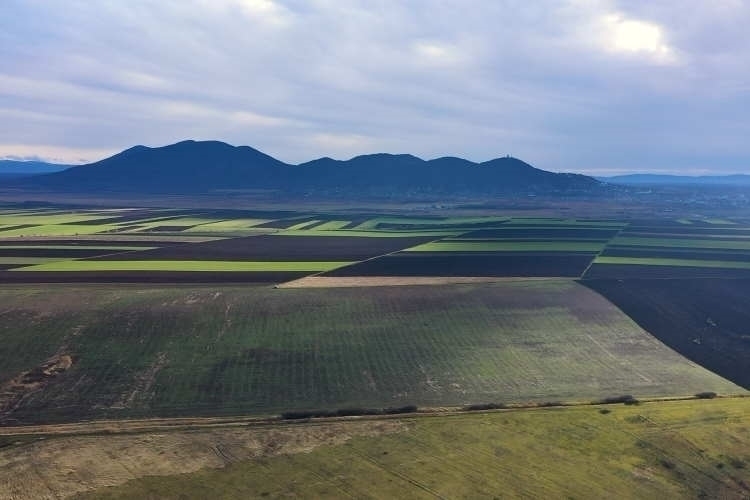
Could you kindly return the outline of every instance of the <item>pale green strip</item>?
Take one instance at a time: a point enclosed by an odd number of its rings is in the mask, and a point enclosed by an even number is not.
[[[599,252],[604,246],[605,242],[521,242],[517,241],[509,242],[452,242],[441,241],[428,243],[411,248],[405,251],[412,252],[477,252],[532,251],[569,252]]]
[[[4,257],[0,257],[0,264],[19,265],[30,265],[41,264],[51,262],[57,262],[67,260],[63,256],[62,258],[44,257]]]
[[[320,220],[313,220],[304,222],[288,227],[286,230],[291,231],[304,229],[304,228],[317,224],[321,222]]]
[[[723,240],[705,238],[701,239],[658,238],[636,237],[617,237],[610,242],[610,245],[625,246],[645,246],[664,247],[685,248],[708,249],[725,249],[750,250],[750,241],[745,239]]]
[[[343,228],[352,222],[351,221],[339,220],[332,220],[319,225],[315,227],[315,230],[338,230]]]
[[[154,260],[134,261],[106,261],[84,260],[70,260],[32,266],[18,270],[27,271],[181,271],[219,272],[244,271],[273,271],[316,272],[329,270],[351,264],[353,262],[268,262],[246,261],[188,261],[174,260],[158,261]]]
[[[0,232],[0,238],[20,236],[72,236],[86,234],[93,234],[117,229],[120,226],[114,225],[66,225],[59,224],[55,225],[44,225],[12,230],[8,230]]]
[[[658,266],[692,267],[715,268],[740,269],[750,269],[750,262],[723,261],[707,260],[683,259],[658,258],[615,257],[605,256],[599,256],[594,260],[594,264],[615,265],[635,265]]]

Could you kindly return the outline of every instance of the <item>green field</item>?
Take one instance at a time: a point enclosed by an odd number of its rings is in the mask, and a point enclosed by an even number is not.
[[[636,406],[583,407],[495,412],[491,413],[409,418],[395,421],[348,422],[228,430],[59,438],[0,450],[0,476],[10,490],[40,496],[94,489],[78,499],[329,498],[620,498],[624,499],[665,498],[747,498],[750,493],[750,399],[646,403]],[[46,456],[45,481],[36,480],[37,456]],[[96,458],[83,467],[79,455]]]
[[[463,285],[380,287],[352,289],[274,289],[267,287],[114,287],[100,286],[4,287],[0,292],[5,314],[0,317],[0,380],[11,380],[57,356],[71,356],[73,366],[27,399],[23,388],[0,403],[0,415],[23,422],[39,420],[70,421],[80,418],[212,414],[268,414],[290,409],[395,406],[410,404],[437,406],[490,402],[586,401],[626,393],[641,396],[689,395],[702,391],[743,394],[744,390],[684,359],[655,340],[599,295],[572,281],[545,280]]]

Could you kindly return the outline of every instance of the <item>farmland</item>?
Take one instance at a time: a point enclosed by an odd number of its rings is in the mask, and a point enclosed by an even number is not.
[[[624,393],[645,396],[691,395],[698,392],[740,393],[745,391],[693,364],[661,345],[598,295],[572,281],[548,280],[437,286],[309,289],[229,288],[118,288],[96,287],[4,288],[0,292],[6,313],[1,319],[0,376],[6,382],[1,418],[6,424],[157,415],[265,414],[294,409],[319,408],[458,405],[487,402],[592,400]],[[24,381],[47,362],[57,366],[61,359],[71,360],[57,376],[33,380],[31,392]]]
[[[17,444],[0,449],[0,481],[6,486],[0,498],[56,498],[81,492],[81,499],[172,498],[367,498],[371,497],[414,498],[572,497],[577,498],[742,498],[750,494],[750,435],[750,398],[644,403],[634,406],[614,405],[454,414],[441,416],[319,422],[281,426],[258,426],[198,427],[193,429],[120,434],[112,425],[106,435],[58,435],[52,431],[32,437],[16,436]],[[38,457],[44,457],[45,467],[41,470]]]
[[[40,497],[94,490],[93,495],[120,497],[204,496],[208,487],[214,496],[357,496],[375,486],[380,496],[544,496],[560,490],[576,497],[614,487],[619,496],[746,495],[746,419],[748,367],[746,298],[750,292],[750,224],[746,221],[690,218],[625,220],[458,215],[454,216],[235,210],[22,208],[0,211],[0,462],[16,493],[33,483]],[[279,416],[374,414],[416,410],[412,416],[363,417],[357,422],[336,419],[290,425]],[[41,453],[51,458],[37,482],[31,458]],[[594,404],[607,399],[619,401],[655,400],[630,407]],[[708,401],[666,401],[698,394],[728,396]],[[100,459],[81,463],[68,451],[72,446]],[[495,413],[467,413],[466,408],[513,408]],[[124,474],[120,461],[144,463]],[[61,428],[85,434],[56,437]],[[98,433],[128,433],[104,440]],[[81,480],[85,468],[99,471]],[[687,445],[700,440],[701,453]]]

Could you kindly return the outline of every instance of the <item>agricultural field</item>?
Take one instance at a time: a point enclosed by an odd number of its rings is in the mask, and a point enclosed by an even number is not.
[[[748,377],[746,297],[750,294],[750,225],[747,221],[686,217],[653,221],[458,215],[454,216],[227,210],[21,208],[0,210],[0,477],[12,497],[59,497],[90,491],[92,498],[206,497],[277,496],[360,496],[376,487],[379,496],[442,497],[548,496],[553,492],[600,497],[615,490],[618,497],[746,496]],[[362,415],[356,421],[308,416]],[[598,406],[603,400],[629,402],[633,406]],[[513,408],[496,412],[470,412],[466,409]],[[709,401],[670,400],[719,396]],[[49,457],[42,468],[33,457]]]
[[[744,387],[750,387],[750,310],[747,306],[747,301],[750,296],[750,279],[697,279],[684,279],[591,280],[584,283],[601,294],[620,308],[640,325],[664,343],[696,362]]]
[[[224,287],[179,287],[33,286],[0,288],[4,313],[0,318],[0,380],[5,381],[0,392],[0,424],[16,424],[152,416],[273,414],[296,409],[379,408],[413,405],[428,407],[487,403],[587,401],[623,394],[639,396],[689,396],[705,390],[727,395],[745,393],[743,389],[686,360],[660,343],[596,293],[569,279],[450,285],[311,289],[273,289],[266,286]]]
[[[113,426],[105,434],[65,435],[63,427],[34,435],[7,436],[18,444],[0,448],[0,498],[62,498],[70,495],[80,499],[209,498],[499,498],[746,498],[750,493],[750,398],[733,398],[695,401],[648,402],[630,406],[608,405],[473,412],[440,415],[313,422],[290,425],[236,426],[133,433]]]
[[[584,277],[588,279],[619,278],[719,278],[750,277],[750,225],[744,223],[720,224],[704,221],[693,221],[685,220],[681,223],[677,221],[648,221],[632,222],[607,244],[606,248],[596,257]]]

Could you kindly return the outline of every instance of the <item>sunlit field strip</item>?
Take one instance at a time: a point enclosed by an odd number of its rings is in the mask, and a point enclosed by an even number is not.
[[[599,256],[594,260],[594,264],[634,265],[655,266],[692,267],[717,268],[738,269],[750,269],[750,262],[723,261],[707,260],[685,259],[658,258],[636,257],[621,257]]]
[[[579,252],[598,252],[604,248],[605,242],[589,242],[585,241],[577,242],[564,242],[556,241],[542,242],[512,241],[508,242],[504,241],[462,242],[446,241],[440,241],[423,244],[406,250],[408,252],[481,252],[504,251],[541,251],[564,252],[568,251]]]
[[[141,261],[104,261],[82,260],[68,260],[25,267],[16,271],[84,272],[89,271],[186,271],[209,272],[272,271],[314,272],[330,270],[350,264],[353,262],[279,262],[237,261],[171,261],[167,260]]]
[[[707,238],[661,238],[633,237],[622,236],[614,238],[610,243],[611,245],[626,246],[642,246],[665,247],[688,248],[732,249],[750,250],[750,241],[746,240],[718,240]]]
[[[0,265],[31,265],[42,264],[52,262],[57,262],[63,260],[69,259],[69,257],[27,257],[19,256],[17,257],[13,256],[11,257],[0,257]]]
[[[110,224],[104,224],[100,225],[92,224],[88,225],[62,224],[51,224],[3,231],[1,231],[0,236],[4,238],[8,237],[23,236],[72,236],[86,234],[92,234],[115,230],[121,226]]]
[[[311,221],[307,221],[296,224],[289,227],[286,229],[289,231],[301,230],[307,227],[312,226],[321,222],[323,222],[320,220],[309,220]]]

